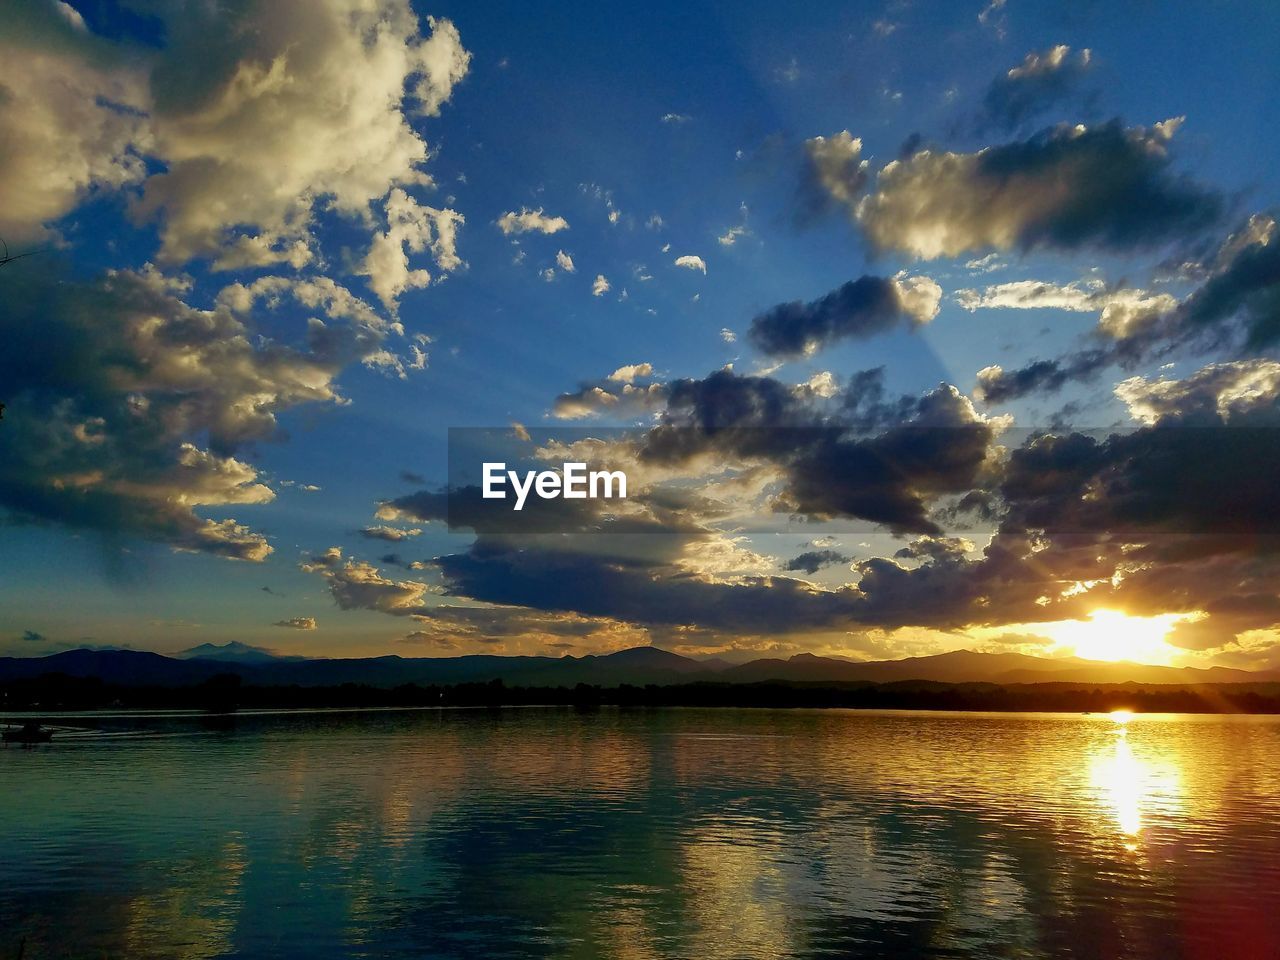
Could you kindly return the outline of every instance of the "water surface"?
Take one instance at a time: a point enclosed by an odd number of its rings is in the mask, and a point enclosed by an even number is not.
[[[227,720],[181,717],[63,719],[84,729],[45,748],[0,750],[0,956],[121,958],[572,957],[577,958],[974,957],[1227,958],[1280,956],[1280,717],[1139,717],[1125,725],[1105,716],[880,713],[850,711],[517,709],[244,715]]]

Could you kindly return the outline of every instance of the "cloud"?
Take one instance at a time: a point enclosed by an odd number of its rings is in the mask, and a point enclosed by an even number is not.
[[[562,217],[545,215],[541,207],[535,210],[524,207],[518,213],[513,211],[505,213],[496,221],[499,230],[505,235],[520,234],[532,232],[547,234],[553,234],[569,228],[568,222]]]
[[[689,122],[692,118],[687,114],[670,112],[665,114],[661,118],[661,122],[665,124],[683,124]]]
[[[7,307],[0,314],[0,381],[5,384],[7,409],[0,435],[0,504],[19,520],[57,522],[116,538],[132,536],[244,560],[263,560],[272,550],[264,536],[231,519],[207,519],[197,510],[264,504],[275,498],[254,467],[233,455],[241,445],[278,436],[278,414],[301,405],[341,403],[334,379],[347,366],[360,361],[383,367],[396,361],[385,344],[400,328],[381,319],[369,306],[332,281],[269,277],[224,288],[212,310],[197,309],[184,301],[185,286],[152,270],[111,272],[95,281],[73,281],[36,269],[0,276],[0,295]],[[249,317],[256,305],[274,309],[288,304],[312,314],[303,341],[295,346],[256,336]]]
[[[1091,65],[1091,50],[1081,49],[1073,56],[1069,45],[1057,45],[1044,51],[1028,53],[1022,63],[996,78],[989,87],[983,100],[979,126],[1013,130],[1075,93]]]
[[[573,273],[577,271],[573,260],[571,256],[560,249],[556,255],[556,265],[563,271],[567,273]]]
[[[38,643],[44,643],[49,639],[44,635],[36,631],[28,629],[24,631],[21,639],[23,642]]]
[[[174,1],[155,4],[167,40],[149,65],[148,148],[165,166],[146,180],[136,216],[160,221],[162,261],[175,263],[218,254],[230,245],[239,252],[227,267],[297,261],[299,242],[310,246],[310,223],[318,208],[361,219],[392,187],[430,184],[424,167],[429,146],[409,124],[410,114],[434,116],[467,71],[470,58],[452,22],[427,18],[428,35],[422,36],[418,18],[404,0],[335,0],[319,5],[300,0],[282,0],[229,16],[218,5],[195,8]]]
[[[1280,362],[1260,358],[1208,364],[1187,378],[1151,380],[1143,377],[1133,377],[1118,383],[1113,392],[1126,405],[1133,419],[1147,425],[1175,422],[1187,425],[1213,426],[1235,422],[1253,423],[1274,421],[1280,394]]]
[[[95,192],[107,192],[143,182],[147,165],[138,151],[150,145],[145,110],[148,98],[145,66],[137,65],[128,49],[92,35],[71,8],[54,0],[34,0],[5,9],[0,55],[6,66],[0,85],[0,126],[6,131],[0,146],[0,233],[11,245],[28,244],[45,238],[43,225],[58,220]]]
[[[722,341],[729,344],[735,343],[737,340],[737,336],[735,332],[728,328],[722,328],[719,335]]]
[[[551,416],[561,420],[578,420],[605,414],[621,417],[643,414],[661,405],[666,395],[665,386],[658,383],[644,383],[652,378],[654,371],[652,364],[644,363],[623,365],[601,380],[583,382],[578,390],[557,396],[552,405]]]
[[[1162,358],[1189,348],[1249,354],[1280,340],[1280,246],[1275,241],[1275,219],[1267,214],[1257,214],[1220,244],[1207,264],[1189,264],[1189,269],[1203,281],[1179,302],[1166,294],[1147,294],[1141,291],[1111,292],[1097,299],[1104,307],[1095,344],[1049,359],[1039,359],[1011,373],[992,366],[979,373],[980,388],[987,401],[1010,400],[1032,392],[1057,390],[1070,381],[1093,379],[1110,366],[1130,368],[1145,360]]]
[[[654,369],[650,363],[645,362],[637,364],[630,364],[619,367],[607,377],[608,380],[628,384],[634,383],[637,379],[651,377]]]
[[[597,297],[601,296],[611,289],[609,281],[600,273],[593,282],[592,287],[592,294]]]
[[[392,542],[400,542],[419,535],[422,533],[421,529],[415,528],[405,529],[395,528],[384,525],[378,525],[364,528],[360,530],[361,535],[369,539],[374,539]]]
[[[853,209],[869,178],[868,161],[862,157],[863,144],[861,138],[853,137],[849,130],[844,130],[830,137],[819,136],[806,140],[804,146],[805,162],[800,187],[801,219],[812,217],[830,210]]]
[[[649,431],[638,454],[641,465],[671,469],[684,465],[698,471],[726,464],[771,466],[781,485],[772,502],[772,511],[801,515],[809,519],[855,518],[896,531],[938,534],[938,525],[929,516],[931,502],[940,495],[966,493],[989,467],[991,445],[1004,424],[982,417],[956,388],[946,384],[920,396],[877,408],[876,377],[854,376],[836,415],[812,406],[819,393],[799,390],[768,377],[744,377],[722,369],[701,380],[676,380],[666,386],[667,404],[659,426]],[[878,431],[869,437],[850,433]]]
[[[886,165],[878,175],[874,192],[860,199],[852,212],[875,248],[931,259],[989,250],[1025,250],[1042,247],[1070,250],[1086,247],[1131,250],[1186,239],[1216,221],[1223,207],[1218,195],[1171,171],[1168,145],[1180,124],[1180,118],[1145,128],[1124,128],[1116,121],[1097,127],[1058,125],[1027,139],[967,154],[925,150]]]
[[[983,291],[963,289],[956,291],[955,298],[962,307],[971,312],[981,309],[1056,309],[1074,312],[1097,312],[1099,316],[1099,331],[1117,339],[1128,337],[1174,309],[1179,301],[1170,294],[1130,288],[1112,288],[1099,278],[1085,281],[1062,284],[1032,280],[1015,281],[986,287]]]
[[[1260,213],[1251,218],[1245,226],[1224,241],[1204,283],[1188,296],[1170,321],[1174,329],[1164,332],[1165,336],[1208,337],[1211,341],[1233,337],[1241,347],[1256,350],[1280,343],[1280,241],[1274,216]],[[1233,324],[1236,330],[1224,333],[1222,328]]]
[[[740,208],[742,223],[730,227],[716,239],[721,246],[734,246],[740,236],[750,236],[751,232],[747,225],[747,220],[749,213],[746,203],[742,201]]]
[[[430,611],[424,604],[424,598],[431,589],[427,584],[416,581],[397,581],[386,578],[374,566],[363,561],[343,558],[340,548],[332,547],[323,553],[310,556],[299,565],[303,572],[317,574],[325,580],[336,603],[342,610],[370,609],[398,616],[426,614]]]
[[[853,558],[832,549],[823,549],[804,552],[787,562],[784,569],[791,572],[803,572],[811,575],[826,567],[849,563]]]
[[[691,270],[703,272],[704,276],[707,272],[707,267],[705,262],[701,257],[694,255],[683,255],[678,257],[674,261],[674,265]]]
[[[274,622],[272,626],[309,631],[317,629],[317,623],[315,618],[311,617],[295,617],[288,619]]]
[[[780,304],[753,319],[748,334],[753,343],[768,356],[794,357],[810,354],[841,339],[860,339],[886,332],[900,325],[917,326],[928,322],[937,314],[942,290],[932,279],[923,276],[886,278],[863,276],[814,301]]]
[[[463,216],[455,211],[420,205],[402,189],[396,188],[389,193],[384,206],[388,224],[387,232],[376,234],[358,273],[369,278],[369,286],[390,311],[397,310],[399,297],[405,290],[429,286],[432,278],[427,269],[409,269],[409,253],[421,253],[429,249],[438,268],[448,273],[464,265],[457,253],[457,230],[464,222]]]
[[[996,363],[977,372],[977,396],[986,403],[995,404],[1011,401],[1033,393],[1057,391],[1071,381],[1090,379],[1115,360],[1110,352],[1102,348],[1079,352],[1060,359],[1036,359],[1015,370],[1007,371]]]

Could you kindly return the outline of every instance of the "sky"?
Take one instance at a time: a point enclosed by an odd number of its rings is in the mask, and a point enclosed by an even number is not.
[[[171,651],[234,640],[305,656],[597,653],[642,644],[735,660],[809,652],[875,660],[965,648],[1202,666],[1280,669],[1280,556],[1272,525],[1280,369],[1280,243],[1276,229],[1280,10],[1269,4],[841,4],[411,4],[403,0],[26,0],[0,13],[0,236],[15,259],[0,267],[0,655],[39,655],[84,646]],[[579,457],[628,469],[626,504],[584,503],[557,515],[556,529],[470,529],[446,524],[450,429],[501,433],[529,463]]]

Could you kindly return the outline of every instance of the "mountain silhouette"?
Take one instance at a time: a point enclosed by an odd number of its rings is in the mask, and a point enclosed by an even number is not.
[[[245,684],[268,686],[335,686],[348,683],[388,688],[405,684],[453,684],[501,680],[510,685],[538,686],[678,684],[702,680],[737,683],[774,681],[825,683],[924,681],[948,683],[1150,683],[1165,684],[1269,682],[1280,679],[1280,675],[1217,667],[1204,669],[1090,661],[1077,658],[1048,659],[1015,653],[985,653],[965,650],[896,660],[860,661],[800,654],[787,659],[764,658],[733,666],[719,660],[697,660],[655,647],[636,647],[602,655],[552,657],[476,655],[439,658],[408,658],[392,655],[369,658],[310,658],[277,656],[268,650],[234,642],[222,645],[203,644],[172,656],[129,650],[74,650],[38,658],[0,657],[0,681],[24,679],[55,673],[129,686],[176,686],[196,684],[221,674],[237,674]]]

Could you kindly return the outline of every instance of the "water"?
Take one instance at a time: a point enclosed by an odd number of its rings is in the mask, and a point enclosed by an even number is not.
[[[1126,725],[1104,716],[697,710],[578,713],[560,709],[513,710],[241,715],[230,722],[185,718],[63,720],[94,729],[35,750],[0,750],[0,957],[140,958],[553,957],[587,958],[968,957],[1280,958],[1280,717],[1138,717]]]

